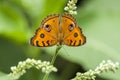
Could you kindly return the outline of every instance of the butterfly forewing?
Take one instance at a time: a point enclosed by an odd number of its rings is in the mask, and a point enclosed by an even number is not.
[[[67,14],[63,14],[62,17],[61,25],[63,36],[63,38],[69,35],[71,31],[72,30],[68,28],[72,27],[75,28],[76,24],[76,20],[71,16],[73,15]]]

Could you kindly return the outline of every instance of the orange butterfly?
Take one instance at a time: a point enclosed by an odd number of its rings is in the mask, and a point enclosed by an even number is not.
[[[61,16],[57,14],[52,15],[46,16],[48,17],[44,19],[41,24],[41,27],[37,29],[35,35],[31,38],[30,42],[33,46],[42,47],[47,47],[52,46],[58,43],[60,45],[65,44],[69,46],[78,46],[82,45],[86,42],[86,38],[85,37],[82,33],[81,29],[78,26],[76,21],[72,15],[68,14],[64,14]]]

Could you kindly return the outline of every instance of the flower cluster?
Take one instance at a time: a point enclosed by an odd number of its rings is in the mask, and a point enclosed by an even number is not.
[[[28,58],[28,59],[24,61],[20,61],[17,66],[15,66],[11,67],[12,74],[11,72],[10,75],[11,77],[12,75],[12,80],[16,80],[17,79],[25,73],[26,73],[26,69],[30,69],[30,68],[34,67],[39,70],[40,69],[42,69],[42,72],[47,73],[47,74],[53,71],[55,72],[58,70],[54,67],[52,66],[54,65],[50,65],[50,62],[44,61],[42,62],[41,60],[37,60],[31,59]]]
[[[67,12],[69,12],[67,13],[74,15],[72,14],[76,15],[77,13],[76,9],[78,8],[76,6],[77,0],[69,0],[66,7],[63,9]]]
[[[71,79],[72,80],[95,80],[96,76],[97,75],[98,75],[103,72],[106,71],[111,71],[115,72],[115,70],[119,68],[119,63],[118,62],[114,63],[112,61],[108,60],[109,61],[104,61],[101,63],[99,65],[95,70],[90,70],[84,73],[80,73],[80,72],[77,73],[75,78]]]

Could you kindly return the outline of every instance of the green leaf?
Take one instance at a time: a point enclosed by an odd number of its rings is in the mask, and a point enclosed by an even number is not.
[[[5,3],[7,4],[1,4],[0,7],[1,11],[0,12],[0,35],[5,36],[10,38],[21,42],[25,42],[27,38],[27,36],[25,34],[29,32],[29,29],[26,27],[28,26],[25,18],[23,14],[21,13],[23,12],[21,12],[9,3]]]

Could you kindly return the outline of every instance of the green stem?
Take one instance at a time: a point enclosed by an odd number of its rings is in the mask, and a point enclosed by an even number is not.
[[[61,48],[63,46],[59,45],[58,45],[56,49],[56,51],[51,61],[51,65],[53,65],[55,61],[58,54],[58,52]]]
[[[55,53],[52,59],[50,64],[53,65],[55,61],[58,54],[58,52],[61,48],[63,46],[59,45],[58,45],[56,49]],[[46,73],[43,78],[43,80],[47,80],[49,75],[49,74]]]

